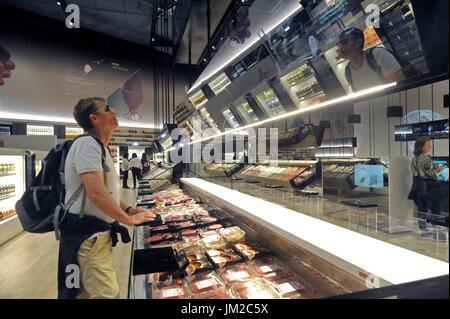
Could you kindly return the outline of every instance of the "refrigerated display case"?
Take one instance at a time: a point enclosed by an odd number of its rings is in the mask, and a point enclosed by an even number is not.
[[[243,164],[241,163],[213,163],[206,165],[204,169],[207,173],[213,176],[232,176],[242,168],[243,168]]]
[[[230,109],[230,108],[227,107],[222,110],[222,113],[224,117],[228,123],[231,127],[232,128],[239,128],[240,126],[238,121]]]
[[[356,188],[354,174],[355,176],[355,165],[360,164],[364,164],[370,162],[370,159],[323,159],[323,184],[324,190],[336,190],[340,193],[344,192],[348,192]]]
[[[199,108],[203,105],[208,102],[208,100],[206,96],[203,92],[204,91],[200,90],[191,96],[190,95],[189,99],[194,106],[195,107],[198,109]]]
[[[266,88],[261,92],[257,94],[256,95],[256,99],[258,103],[267,114],[270,117],[272,117],[286,113],[286,111],[279,100],[275,92],[270,88]]]
[[[128,297],[134,299],[203,299],[251,299],[260,298],[275,299],[344,297],[348,294],[442,276],[448,276],[448,264],[322,221],[257,198],[196,178],[182,178],[183,191],[173,186],[161,192],[147,197],[154,201],[151,208],[157,217],[155,222],[134,228]],[[410,268],[411,262],[417,267]]]
[[[308,106],[320,103],[325,96],[325,94],[320,85],[317,79],[317,76],[312,68],[306,63],[305,63],[286,75],[280,78],[282,84],[297,107],[301,109]]]
[[[27,124],[27,135],[55,135],[53,126],[33,125]]]
[[[259,121],[260,120],[248,102],[244,100],[241,100],[234,104],[236,110],[241,117],[245,122],[245,124],[251,124]]]
[[[226,88],[231,82],[227,75],[224,73],[221,74],[208,84],[209,86],[216,96]]]
[[[249,181],[261,182],[269,185],[282,186],[288,189],[299,188],[303,189],[311,184],[319,178],[320,178],[320,162],[315,160],[305,161],[297,160],[299,161],[278,161],[275,163],[261,163],[247,166],[240,172],[236,174],[236,177]]]
[[[203,119],[209,126],[211,128],[215,131],[218,132],[220,132],[218,126],[211,116],[210,113],[205,109],[207,108],[202,108],[200,111],[199,109],[200,115]]]
[[[85,132],[84,131],[82,128],[78,127],[66,127],[65,132],[66,130],[65,137],[67,139],[73,139],[80,135],[81,135]]]
[[[17,149],[0,148],[0,245],[13,237],[23,231],[21,224],[16,215],[15,206],[16,201],[20,199],[25,190],[25,151]]]

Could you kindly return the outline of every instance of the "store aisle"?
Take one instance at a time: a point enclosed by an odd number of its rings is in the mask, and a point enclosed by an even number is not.
[[[23,232],[0,247],[0,299],[7,298],[56,298],[57,294],[57,268],[58,242],[55,240],[54,233],[38,234],[32,234]],[[113,262],[117,275],[122,298],[126,298],[128,290],[128,280],[131,249],[131,243],[125,245],[120,242],[113,251]],[[130,205],[134,204],[136,197],[136,190],[122,190],[122,200]],[[130,234],[132,236],[132,228],[129,226]]]

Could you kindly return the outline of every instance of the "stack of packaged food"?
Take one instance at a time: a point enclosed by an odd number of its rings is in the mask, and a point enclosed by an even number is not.
[[[154,208],[153,212],[161,216],[161,223],[157,225],[146,225],[144,230],[145,244],[146,248],[152,248],[170,245],[179,254],[187,257],[189,264],[183,273],[172,276],[169,280],[160,282],[157,274],[147,275],[147,279],[152,283],[153,297],[160,299],[216,299],[241,298],[245,299],[268,298],[297,298],[314,297],[315,291],[308,283],[293,272],[271,250],[256,242],[248,241],[246,231],[233,224],[233,218],[224,212],[208,205],[188,202],[184,202],[170,206]],[[172,189],[153,195],[153,199],[166,201],[169,193],[179,196],[181,190]]]

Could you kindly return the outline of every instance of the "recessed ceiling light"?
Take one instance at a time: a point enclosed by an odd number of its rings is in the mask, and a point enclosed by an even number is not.
[[[57,5],[61,6],[61,2],[57,1],[57,3],[56,1]]]

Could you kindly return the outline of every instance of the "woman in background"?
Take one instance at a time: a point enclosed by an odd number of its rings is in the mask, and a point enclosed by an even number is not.
[[[429,153],[431,152],[432,144],[431,140],[426,137],[417,139],[414,148],[414,157],[412,158],[411,167],[413,175],[413,184],[408,198],[414,201],[418,211],[417,217],[421,219],[418,223],[423,235],[427,234],[428,209],[434,215],[441,215],[441,206],[442,196],[444,196],[442,187],[437,179],[437,173],[441,171],[445,167],[435,167]]]
[[[129,167],[128,154],[124,154],[123,158],[122,159],[121,169],[123,173],[123,188],[125,189],[129,189],[129,187],[127,183],[128,181],[128,175]]]

